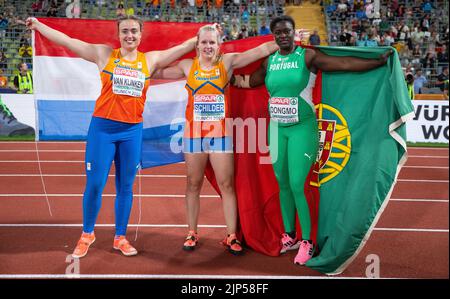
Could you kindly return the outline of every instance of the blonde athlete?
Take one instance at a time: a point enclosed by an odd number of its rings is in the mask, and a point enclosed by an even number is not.
[[[220,50],[221,40],[219,27],[207,25],[201,28],[198,33],[197,52],[197,58],[180,61],[177,65],[164,69],[157,73],[157,78],[174,79],[187,78],[186,88],[188,92],[188,101],[186,109],[186,124],[184,132],[183,145],[187,170],[186,205],[189,230],[182,249],[189,251],[195,250],[199,239],[197,231],[198,218],[200,205],[199,196],[203,181],[206,164],[209,160],[215,173],[216,179],[222,195],[224,214],[227,227],[227,236],[223,243],[233,255],[238,255],[243,251],[240,242],[236,237],[237,215],[237,208],[234,184],[234,169],[232,132],[228,122],[231,117],[231,102],[228,84],[234,69],[243,67],[276,51],[278,48],[274,41],[268,42],[246,52],[221,54]]]

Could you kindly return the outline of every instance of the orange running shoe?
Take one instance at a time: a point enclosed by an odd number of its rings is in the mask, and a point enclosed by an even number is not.
[[[193,251],[197,245],[199,238],[197,233],[193,231],[189,231],[187,236],[183,245],[183,250],[188,251]]]
[[[125,237],[126,236],[120,236],[114,238],[113,248],[116,250],[120,250],[124,256],[132,256],[137,255],[138,251],[133,247]]]
[[[227,247],[229,252],[234,255],[240,255],[243,253],[243,249],[241,245],[241,243],[237,238],[235,234],[229,234],[222,242],[223,245]]]
[[[95,242],[95,237],[94,233],[85,233],[83,232],[72,255],[73,258],[79,258],[84,257],[87,253],[90,245]]]

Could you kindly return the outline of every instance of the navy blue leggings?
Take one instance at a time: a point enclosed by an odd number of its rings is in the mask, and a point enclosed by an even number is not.
[[[143,123],[134,124],[124,123],[96,117],[92,117],[87,138],[85,162],[85,166],[87,177],[86,187],[83,199],[83,231],[87,233],[93,233],[96,221],[101,205],[102,193],[108,178],[109,173],[112,162],[114,160],[116,176],[116,197],[115,202],[116,236],[126,235],[127,227],[132,206],[133,192],[132,193],[133,183],[140,163]]]

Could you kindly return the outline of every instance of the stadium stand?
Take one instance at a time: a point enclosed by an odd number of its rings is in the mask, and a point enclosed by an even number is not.
[[[146,21],[185,22],[217,22],[225,26],[225,40],[244,38],[264,33],[264,26],[268,26],[272,17],[286,13],[300,15],[302,19],[311,14],[307,9],[313,9],[315,25],[307,26],[312,22],[297,22],[311,33],[318,28],[322,44],[337,46],[380,46],[391,45],[398,50],[405,73],[416,74],[420,70],[425,80],[421,79],[421,93],[442,93],[441,89],[437,87],[438,77],[442,72],[444,66],[448,66],[448,1],[442,0],[312,0],[307,1],[291,0],[120,0],[113,1],[97,0],[0,0],[0,59],[0,68],[7,79],[9,87],[13,88],[13,78],[18,72],[17,65],[24,60],[32,70],[32,60],[29,47],[30,35],[25,29],[24,22],[27,16],[96,19],[116,19],[119,14],[136,14]],[[321,13],[316,10],[317,6],[321,7]]]

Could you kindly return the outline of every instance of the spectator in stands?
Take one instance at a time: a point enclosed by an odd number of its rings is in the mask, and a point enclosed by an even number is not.
[[[248,37],[249,37],[249,32],[248,34],[247,28],[245,24],[243,24],[242,26],[241,24],[241,29],[239,33],[238,39],[244,39]]]
[[[417,68],[414,81],[414,93],[417,94],[421,94],[423,86],[427,83],[427,81],[426,77],[422,74],[422,70]]]
[[[142,15],[144,18],[151,17],[153,14],[153,6],[151,2],[146,2],[145,6],[142,11]]]
[[[429,0],[425,0],[423,4],[422,2],[422,11],[428,14],[432,12],[433,7]]]
[[[340,0],[340,2],[337,7],[337,9],[336,11],[339,18],[343,20],[347,19],[348,15],[348,10],[349,10],[347,2],[347,0]]]
[[[18,51],[19,56],[23,57],[24,58],[28,57],[32,57],[32,48],[30,44],[29,44],[27,40],[25,40],[25,42],[20,47]]]
[[[433,68],[435,64],[435,55],[431,52],[427,52],[426,56],[422,59],[422,64],[423,68]]]
[[[404,42],[410,38],[410,31],[409,27],[405,24],[404,20],[401,20],[397,27],[398,29],[398,37],[397,35],[398,40]]]
[[[239,36],[239,30],[237,26],[237,24],[234,24],[233,23],[232,28],[230,32],[230,39],[233,40],[237,40]]]
[[[414,48],[412,52],[412,54],[413,58],[412,63],[419,64],[420,62],[420,60],[423,55],[422,56],[422,51],[420,45],[421,44],[415,44]]]
[[[314,29],[313,33],[310,35],[309,40],[309,44],[312,45],[320,45],[321,42],[320,37],[318,33],[318,29]]]
[[[8,81],[7,77],[3,75],[3,70],[4,69],[0,68],[0,90],[1,88],[5,89],[3,88],[8,88]]]
[[[58,8],[57,1],[51,1],[50,6],[47,12],[46,16],[49,17],[57,17]]]
[[[3,52],[4,51],[0,51],[0,69],[7,69],[7,58]]]
[[[43,2],[45,1],[41,0],[37,0],[36,2],[35,0],[31,6],[32,11],[33,13],[37,13],[41,11],[43,7]]]
[[[135,14],[134,8],[131,6],[127,8],[126,11],[126,15],[129,15],[130,16]]]
[[[371,0],[367,0],[366,3],[365,8],[365,12],[366,16],[368,19],[372,19],[374,16],[374,6]]]
[[[258,31],[256,27],[254,26],[250,29],[249,34],[250,37],[256,36],[258,35]]]
[[[116,16],[117,18],[122,17],[126,15],[126,12],[123,4],[121,3],[119,3],[116,10]]]
[[[448,66],[444,66],[442,70],[442,73],[438,75],[436,85],[437,88],[438,86],[441,90],[443,92],[447,91],[447,98],[448,96],[449,75],[449,71]]]
[[[80,18],[81,10],[80,4],[80,0],[74,0],[74,1],[68,4],[65,11],[67,19],[68,18]]]
[[[356,41],[356,46],[363,47],[377,47],[378,45],[378,43],[376,39],[376,32],[374,28],[370,28],[368,33],[367,36],[365,32],[362,33],[360,39]]]
[[[414,90],[414,77],[412,73],[407,73],[405,79],[408,91],[409,96],[411,100],[414,100],[415,93]]]
[[[423,19],[421,20],[421,24],[422,30],[426,32],[427,31],[429,31],[430,23],[430,15],[426,14],[428,15],[425,15]]]
[[[415,27],[413,32],[411,34],[411,40],[413,44],[417,44],[421,45],[423,44],[424,34],[424,33],[421,26],[417,26],[419,27]]]
[[[343,45],[347,46],[351,46],[352,34],[351,25],[348,25],[346,28],[345,24],[344,24],[341,29],[341,31],[339,36],[339,40]]]
[[[31,45],[32,41],[31,35],[31,31],[30,30],[26,30],[22,36],[20,42],[20,46],[27,45]]]
[[[395,42],[394,38],[390,35],[389,31],[385,31],[383,34],[382,39],[381,37],[380,45],[385,46],[390,46]]]
[[[259,31],[259,35],[266,35],[270,34],[270,30],[267,26],[265,21],[263,21]]]
[[[364,7],[364,0],[354,0],[353,3],[353,10],[356,11],[362,10]]]
[[[448,54],[449,56],[448,49],[448,48],[446,44],[443,44],[440,50],[437,54],[438,63],[441,64],[447,64],[449,63]]]
[[[2,14],[4,13],[0,13],[0,38],[4,38],[6,34],[6,29],[8,28],[9,20]]]
[[[17,92],[22,94],[26,93],[31,94],[33,93],[33,84],[32,75],[30,71],[28,69],[28,65],[24,62],[23,62],[18,65],[19,73],[14,78],[14,85]]]

